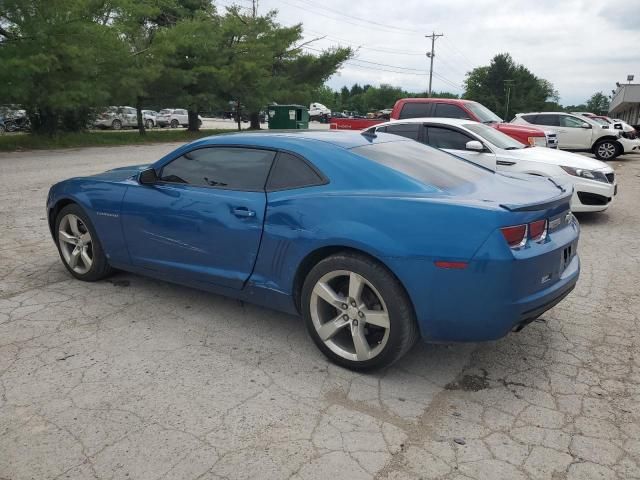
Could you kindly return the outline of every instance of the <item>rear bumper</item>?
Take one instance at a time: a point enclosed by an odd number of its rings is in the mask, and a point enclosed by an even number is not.
[[[552,240],[509,256],[501,255],[498,243],[504,248],[504,239],[494,236],[478,251],[466,269],[448,270],[435,267],[433,260],[397,260],[391,267],[404,284],[413,302],[423,340],[427,342],[475,342],[496,340],[527,324],[558,303],[570,293],[578,281],[580,270],[580,261],[576,251],[579,227],[573,224],[552,233]],[[571,252],[563,264],[563,254],[568,248]]]

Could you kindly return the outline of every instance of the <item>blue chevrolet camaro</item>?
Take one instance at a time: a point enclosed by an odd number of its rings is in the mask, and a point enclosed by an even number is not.
[[[403,137],[342,132],[237,134],[206,138],[184,145],[151,165],[117,169],[89,177],[73,178],[56,184],[50,190],[47,203],[49,225],[64,265],[75,278],[88,281],[100,280],[116,268],[203,289],[295,314],[301,314],[315,343],[333,362],[357,370],[389,365],[407,352],[419,337],[434,342],[495,340],[527,324],[564,298],[574,288],[580,272],[576,250],[580,229],[569,209],[571,189],[547,179],[495,173]]]

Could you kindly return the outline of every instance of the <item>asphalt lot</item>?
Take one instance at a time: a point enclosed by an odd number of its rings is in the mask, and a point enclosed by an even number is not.
[[[124,273],[92,285],[72,280],[63,267],[47,229],[44,208],[48,187],[60,179],[153,160],[177,146],[175,144],[0,154],[0,229],[0,480],[36,479],[353,479],[640,479],[640,333],[640,154],[611,162],[619,176],[620,194],[608,213],[579,217],[582,227],[580,251],[583,269],[577,289],[563,302],[521,332],[494,343],[459,345],[419,345],[394,368],[373,374],[356,374],[330,365],[311,343],[299,319],[205,293]]]

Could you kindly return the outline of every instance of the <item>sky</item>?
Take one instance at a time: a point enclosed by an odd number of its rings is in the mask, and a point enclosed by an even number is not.
[[[329,86],[336,89],[356,83],[377,85],[387,83],[413,92],[424,91],[428,88],[428,61],[426,54],[432,43],[425,35],[435,33],[445,35],[436,40],[435,49],[433,89],[461,94],[466,72],[477,66],[488,65],[494,54],[509,52],[516,62],[524,65],[536,75],[553,83],[560,95],[560,103],[566,105],[582,103],[595,92],[601,91],[609,95],[617,82],[626,83],[627,74],[635,74],[635,83],[640,83],[640,0],[611,1],[597,0],[293,0],[258,0],[259,13],[277,9],[279,22],[284,25],[304,24],[305,40],[320,39],[308,45],[313,49],[324,49],[334,46],[348,46],[357,50],[355,57],[328,81]],[[218,5],[240,4],[244,6],[252,4],[250,0],[219,0]]]

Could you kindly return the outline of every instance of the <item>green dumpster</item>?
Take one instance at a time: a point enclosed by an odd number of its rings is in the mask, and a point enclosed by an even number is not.
[[[267,108],[269,129],[308,129],[309,119],[308,109],[306,107],[299,105],[272,105]]]

